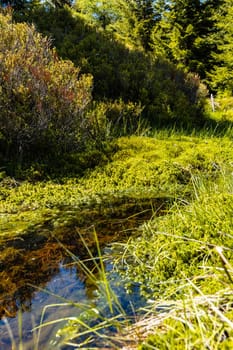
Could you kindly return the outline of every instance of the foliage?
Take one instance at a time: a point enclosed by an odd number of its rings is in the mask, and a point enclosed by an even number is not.
[[[115,245],[116,251],[114,271],[120,270],[122,275],[121,286],[126,285],[130,294],[133,284],[138,281],[142,292],[148,297],[156,296],[162,306],[155,312],[152,306],[148,306],[149,313],[153,318],[153,322],[157,322],[157,317],[162,319],[154,335],[144,342],[145,349],[156,344],[165,349],[167,344],[177,344],[177,332],[191,342],[201,342],[197,320],[194,313],[188,319],[193,328],[189,329],[183,327],[183,322],[179,323],[179,318],[187,318],[187,309],[192,312],[191,306],[199,300],[194,294],[189,304],[187,284],[193,283],[206,294],[211,292],[218,303],[218,289],[227,286],[221,267],[221,260],[215,249],[216,245],[224,246],[224,254],[230,262],[232,258],[231,246],[232,210],[232,137],[223,136],[217,137],[206,130],[188,137],[183,130],[178,132],[174,130],[156,131],[153,137],[120,137],[111,155],[111,162],[97,166],[95,170],[90,170],[80,179],[65,179],[58,181],[36,181],[36,177],[31,181],[20,182],[8,177],[2,172],[0,186],[0,205],[1,243],[22,237],[16,241],[24,245],[28,236],[36,240],[57,239],[61,242],[74,241],[77,227],[80,232],[84,232],[83,239],[85,243],[89,242],[86,227],[90,227],[90,221],[95,223],[96,231],[108,235],[112,232],[116,233],[116,220],[118,224],[118,238],[128,237],[134,232],[127,244]],[[92,336],[95,332],[94,343],[103,338],[103,342],[119,341],[119,336],[115,340],[105,330],[115,326],[122,332],[124,341],[124,331],[121,327],[125,310],[120,310],[120,318],[111,313],[106,317],[106,303],[110,296],[108,289],[104,289],[107,276],[103,275],[104,279],[98,283],[100,304],[94,307],[86,305],[83,313],[78,317],[80,309],[78,305],[77,311],[64,328],[58,332],[61,338],[56,340],[75,343],[85,335]],[[221,331],[222,323],[217,321],[209,311],[209,305],[205,300],[194,306],[200,308],[201,321],[208,333]],[[149,214],[150,221],[136,229],[135,212]],[[21,259],[22,255],[8,249],[5,253],[8,259]],[[177,309],[165,312],[160,312],[165,302],[171,306],[178,305]],[[221,306],[227,305],[230,313],[232,304],[224,293]],[[78,264],[93,277],[92,270],[79,259]],[[125,220],[131,220],[130,230],[125,228]],[[140,334],[140,329],[134,330],[133,339],[139,341],[135,335]],[[41,169],[34,168],[30,171],[34,174]],[[118,301],[112,293],[111,297],[113,301]],[[177,311],[175,322],[172,316]],[[35,250],[29,253],[35,257]],[[45,327],[47,323],[42,323],[40,327]],[[110,226],[105,228],[107,220]],[[216,344],[215,338],[210,344]],[[124,213],[124,220],[119,220]],[[186,277],[191,281],[186,284]],[[208,317],[203,316],[203,309]],[[171,332],[171,326],[176,328]],[[184,302],[187,307],[183,310]]]
[[[111,104],[115,100],[121,100],[125,103],[142,105],[142,118],[152,125],[181,123],[202,123],[202,117],[203,99],[206,93],[201,84],[199,76],[185,73],[167,60],[162,58],[155,59],[139,50],[131,50],[117,40],[114,36],[107,31],[95,27],[89,21],[89,25],[84,21],[82,16],[69,9],[64,9],[57,11],[53,10],[45,11],[36,19],[38,28],[45,33],[52,33],[57,50],[62,57],[71,59],[80,68],[83,73],[92,73],[94,80],[93,99],[106,103],[106,99]]]
[[[213,16],[215,12],[220,6],[221,2],[211,1],[188,1],[172,1],[170,11],[165,15],[169,18],[165,17],[167,22],[164,23],[166,34],[166,25],[169,27],[168,32],[170,37],[167,41],[167,45],[169,49],[169,54],[175,61],[183,64],[190,71],[198,73],[202,78],[206,78],[206,72],[210,71],[210,70],[213,65],[211,54],[216,50],[216,45],[210,35],[215,29],[215,22]]]
[[[172,1],[168,2],[164,1],[138,1],[134,0],[128,1],[121,0],[120,2],[113,1],[107,2],[104,1],[97,4],[93,1],[87,2],[77,1],[75,7],[84,17],[88,21],[102,28],[128,47],[141,50],[147,52],[152,51],[156,57],[165,57],[169,59],[180,67],[190,72],[194,72],[211,85],[211,87],[216,86],[214,75],[209,73],[214,72],[219,67],[219,74],[223,76],[222,83],[226,78],[226,73],[230,80],[230,75],[224,63],[227,59],[230,70],[231,34],[230,18],[231,18],[230,1],[217,1],[213,0],[197,1]],[[216,66],[216,57],[219,63]],[[105,23],[103,26],[103,19],[105,19]]]
[[[154,1],[144,1],[140,2],[132,0],[128,1],[123,0],[117,1],[102,1],[97,3],[92,0],[87,1],[76,1],[74,7],[82,16],[85,19],[90,23],[94,24],[98,27],[111,34],[127,46],[133,48],[145,48],[147,51],[150,47],[150,32],[154,23],[154,16],[152,2]]]
[[[180,1],[160,1],[147,0],[139,1],[135,0],[105,1],[96,2],[92,0],[71,2],[67,1],[50,1],[42,3],[36,0],[20,1],[11,2],[14,9],[14,17],[18,20],[26,20],[30,22],[35,22],[39,29],[47,35],[52,35],[55,39],[55,45],[63,51],[63,56],[73,60],[79,65],[76,58],[81,54],[83,59],[89,61],[89,57],[85,57],[79,47],[74,49],[74,43],[79,44],[87,33],[88,26],[94,29],[95,39],[101,46],[105,46],[94,28],[108,37],[109,41],[114,40],[128,48],[145,52],[151,52],[155,58],[162,57],[170,60],[184,70],[198,74],[213,89],[226,89],[230,92],[231,51],[232,33],[231,28],[232,6],[230,0]],[[102,65],[105,72],[107,65]],[[90,29],[88,29],[88,37],[90,37]],[[65,36],[65,47],[63,41],[63,36]],[[96,79],[99,84],[99,78],[97,74]],[[93,57],[90,63],[93,66]],[[118,63],[121,61],[117,58]]]
[[[98,25],[105,30],[106,28],[107,30],[109,26],[114,26],[114,23],[119,20],[119,10],[120,6],[122,6],[124,2],[120,0],[118,3],[114,1],[115,2],[109,2],[105,0],[98,2],[96,2],[92,0],[81,0],[79,1],[75,1],[75,3],[74,7],[78,13],[79,12],[86,19],[90,22]]]
[[[167,201],[177,198],[188,200],[192,192],[192,174],[197,176],[201,173],[208,179],[215,181],[219,178],[223,164],[229,164],[231,160],[231,154],[232,144],[229,139],[213,138],[207,140],[206,135],[201,138],[184,136],[175,133],[171,133],[168,140],[165,132],[155,135],[155,138],[133,136],[120,138],[110,155],[111,162],[102,162],[94,170],[89,169],[83,177],[79,179],[75,178],[44,182],[44,170],[36,165],[28,170],[27,176],[30,181],[20,182],[5,176],[0,183],[0,212],[5,215],[0,217],[2,225],[2,233],[7,230],[8,222],[14,222],[12,233],[18,231],[13,228],[18,223],[24,227],[38,221],[44,213],[56,211],[56,208],[80,207],[84,204],[90,207],[103,203],[112,203],[112,198],[130,197],[135,198],[162,198]],[[88,162],[84,153],[84,161],[78,160],[79,165]],[[98,154],[93,154],[89,162],[98,158]],[[62,161],[62,167],[66,166]]]
[[[217,121],[220,126],[221,122],[223,124],[227,124],[231,125],[233,120],[233,98],[227,91],[223,93],[219,92],[213,99],[214,105],[214,111],[212,110],[212,106],[210,102],[208,106],[209,107],[205,107],[210,116],[211,114],[211,118]]]
[[[177,208],[175,213],[160,219],[155,220],[145,228],[144,234],[138,239],[137,248],[133,254],[137,262],[137,266],[134,266],[134,278],[142,284],[142,290],[146,293],[151,289],[157,295],[170,292],[173,298],[182,295],[182,288],[176,296],[172,294],[173,287],[176,282],[185,283],[184,278],[195,278],[198,274],[200,283],[208,278],[211,280],[211,276],[207,273],[208,269],[212,270],[211,266],[216,265],[216,258],[209,248],[217,245],[226,247],[226,255],[232,258],[232,252],[228,252],[231,246],[232,209],[233,211],[232,194],[219,194],[202,198],[192,205],[179,210]],[[216,286],[214,283],[209,282],[210,286],[212,293]],[[146,266],[151,267],[149,276],[146,272]],[[148,237],[150,237],[150,245],[147,244]],[[204,275],[200,272],[200,268]]]
[[[0,70],[1,92],[0,98],[1,110],[0,124],[1,136],[1,148],[3,156],[8,157],[15,155],[20,160],[25,156],[43,156],[68,152],[74,149],[83,149],[84,142],[87,141],[86,136],[90,121],[84,118],[84,112],[91,98],[92,80],[90,76],[81,76],[78,69],[69,61],[59,60],[55,51],[51,49],[49,39],[43,37],[35,31],[34,27],[23,24],[13,24],[10,16],[1,15],[0,20],[1,33],[0,46]]]
[[[87,114],[88,118],[96,120],[92,123],[95,127],[92,138],[98,142],[98,135],[104,140],[111,140],[115,137],[130,135],[134,134],[141,135],[148,130],[146,122],[142,119],[141,115],[143,108],[140,104],[130,102],[126,103],[121,99],[113,101],[95,102],[91,105],[90,111]]]
[[[211,80],[212,82],[211,86],[215,91],[219,90],[221,92],[225,91],[232,96],[233,94],[233,85],[232,74],[231,74],[233,66],[232,50],[233,46],[233,31],[231,21],[233,14],[233,8],[232,1],[226,0],[223,3],[223,5],[215,15],[218,31],[214,38],[218,46],[218,51],[212,53],[215,63],[210,75]]]
[[[163,56],[170,59],[181,67],[197,74],[205,79],[213,67],[214,61],[212,57],[212,53],[216,52],[217,46],[212,34],[219,31],[216,27],[216,18],[215,14],[221,7],[222,2],[210,0],[202,1],[172,1],[168,2],[164,1],[140,1],[134,0],[128,1],[122,0],[119,2],[114,1],[106,2],[95,2],[91,0],[87,1],[77,1],[75,7],[86,19],[99,26],[130,47],[139,49],[147,52],[152,51],[156,57]],[[103,19],[105,22],[103,26]]]
[[[133,237],[125,246],[125,250],[121,253],[124,257],[125,269],[122,275],[128,283],[132,280],[140,283],[142,293],[150,299],[150,304],[147,308],[148,313],[137,322],[132,328],[132,336],[137,332],[141,350],[154,348],[165,349],[175,348],[180,349],[205,349],[209,347],[213,349],[230,349],[232,345],[232,263],[233,259],[232,250],[232,217],[233,213],[232,186],[232,163],[228,161],[224,165],[219,179],[215,182],[207,181],[201,177],[193,177],[193,183],[195,196],[192,202],[179,200],[167,215],[153,218],[149,223],[145,223],[139,233],[138,237]],[[152,294],[155,300],[151,300]]]
[[[28,237],[43,242],[49,238],[66,242],[73,241],[75,227],[85,232],[91,221],[104,234],[114,231],[121,238],[129,238],[127,243],[116,244],[115,271],[121,272],[122,282],[130,291],[135,282],[140,286],[141,294],[148,299],[152,297],[160,301],[148,307],[151,318],[145,318],[146,329],[154,333],[141,345],[141,349],[199,348],[228,349],[232,348],[232,219],[233,215],[232,186],[232,25],[232,0],[179,1],[121,0],[101,1],[77,1],[73,7],[70,1],[9,1],[14,9],[13,17],[18,21],[34,22],[37,29],[52,39],[44,37],[36,31],[34,26],[23,23],[14,24],[10,15],[0,15],[0,161],[0,200],[1,247],[11,239],[21,243]],[[103,291],[100,310],[88,305],[82,315],[73,317],[64,329],[58,332],[67,342],[83,333],[92,335],[93,331],[101,337],[105,327],[117,326],[120,330],[121,322],[113,314],[109,321],[105,316],[105,303],[114,301],[122,316],[124,311],[108,287],[103,263],[98,249],[101,266],[100,273],[99,292]],[[217,94],[214,113],[206,106],[207,87],[200,81],[200,75]],[[22,253],[8,247],[4,252],[4,260],[22,260]],[[135,209],[151,219],[138,229],[135,224]],[[118,218],[123,213],[130,218],[130,232]],[[95,285],[92,272],[84,263],[82,267]],[[208,114],[209,120],[202,118],[204,105]],[[17,179],[8,177],[10,167]],[[30,167],[21,166],[23,161],[29,161]],[[133,337],[140,332],[135,327]],[[59,59],[56,51],[67,61]],[[120,228],[117,232],[114,217]],[[112,228],[105,228],[107,220]],[[13,277],[12,288],[17,288]],[[154,328],[147,327],[150,321]],[[2,290],[7,287],[3,281]],[[9,278],[4,270],[3,275]]]

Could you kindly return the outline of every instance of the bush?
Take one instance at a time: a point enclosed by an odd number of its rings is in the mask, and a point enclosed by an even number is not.
[[[91,99],[92,79],[91,75],[80,75],[80,70],[74,66],[71,61],[63,61],[58,58],[55,50],[51,49],[50,40],[36,32],[35,28],[24,23],[14,24],[10,15],[0,15],[0,29],[1,33],[0,44],[0,100],[1,112],[0,119],[1,151],[4,157],[16,157],[19,161],[24,158],[53,156],[72,151],[85,149],[87,143],[86,140],[91,121],[85,117],[85,111]]]
[[[41,7],[39,11],[34,13],[29,20],[34,20],[37,26],[41,32],[52,35],[54,44],[62,58],[70,58],[83,72],[92,74],[94,78],[93,96],[94,100],[102,102],[122,101],[127,104],[129,102],[142,107],[141,117],[153,126],[172,124],[184,126],[195,123],[205,123],[202,117],[203,103],[203,98],[206,92],[202,85],[198,76],[194,74],[186,73],[164,58],[155,58],[135,49],[130,49],[117,40],[116,36],[96,27],[92,24],[85,21],[78,13],[71,9],[45,9]],[[128,106],[124,114],[128,113]]]

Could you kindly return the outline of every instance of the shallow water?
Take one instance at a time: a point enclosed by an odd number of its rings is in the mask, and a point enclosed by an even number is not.
[[[69,347],[60,347],[59,342],[56,338],[56,333],[61,326],[66,323],[63,321],[47,326],[41,328],[40,330],[32,331],[33,328],[41,323],[45,323],[68,317],[76,317],[85,309],[85,305],[89,306],[93,304],[98,307],[98,303],[102,303],[101,298],[97,298],[95,294],[95,288],[79,269],[74,262],[66,263],[64,261],[59,263],[54,272],[47,283],[43,283],[43,287],[38,287],[33,288],[29,286],[30,293],[28,293],[25,284],[25,294],[21,295],[22,291],[15,295],[15,306],[14,313],[15,317],[10,317],[4,316],[0,323],[0,349],[8,350],[12,350],[12,343],[9,332],[13,333],[14,342],[18,345],[21,337],[23,344],[23,350],[30,350],[35,349],[37,345],[39,349],[69,349]],[[132,295],[127,294],[125,289],[119,282],[119,276],[115,271],[113,274],[111,260],[109,259],[105,264],[105,270],[111,273],[109,283],[119,298],[121,304],[126,312],[130,314],[130,307],[132,312],[143,302],[135,285]],[[70,305],[69,301],[80,304],[80,307]],[[22,335],[18,334],[22,328]],[[18,323],[22,321],[22,326]],[[23,311],[20,312],[21,307]],[[43,314],[43,321],[41,318]]]
[[[69,349],[69,347],[60,347],[56,334],[57,330],[63,325],[64,321],[54,323],[36,330],[32,331],[38,325],[69,317],[77,317],[86,307],[106,302],[96,298],[96,288],[85,274],[80,266],[79,260],[89,260],[84,263],[98,277],[96,266],[90,258],[87,248],[91,250],[93,257],[97,257],[96,243],[93,239],[93,226],[95,226],[103,256],[107,252],[108,258],[105,262],[105,270],[111,272],[109,282],[117,295],[125,311],[129,314],[144,302],[139,295],[139,290],[135,284],[132,295],[127,294],[125,289],[120,280],[118,273],[112,271],[111,255],[114,255],[114,251],[111,247],[111,242],[123,240],[137,231],[137,227],[153,215],[154,209],[150,200],[123,208],[122,205],[115,209],[98,211],[98,215],[85,211],[88,218],[83,224],[77,227],[78,221],[63,228],[64,232],[64,238],[60,228],[59,233],[59,241],[54,239],[54,235],[45,237],[39,232],[28,233],[22,237],[7,240],[1,247],[0,272],[0,350],[11,350],[13,346],[17,349],[21,338],[23,345],[23,350],[43,349]],[[80,304],[73,307],[70,302]],[[85,243],[80,239],[80,231]],[[156,199],[156,205],[162,201]],[[62,212],[65,217],[68,212]],[[73,216],[77,215],[72,211]]]
[[[32,298],[28,300],[28,310],[21,313],[22,321],[22,325],[23,333],[22,337],[24,350],[30,350],[34,349],[37,342],[40,350],[43,346],[46,349],[54,348],[51,344],[55,337],[56,332],[61,323],[46,327],[44,327],[39,331],[32,332],[33,327],[40,324],[40,321],[44,307],[48,307],[46,310],[42,321],[47,322],[57,319],[69,316],[78,315],[78,310],[71,306],[66,305],[62,306],[63,302],[62,297],[66,299],[81,302],[87,302],[84,283],[77,277],[76,268],[66,269],[61,263],[58,273],[43,287],[47,291],[37,291],[32,294]],[[11,349],[11,342],[8,328],[10,327],[16,344],[19,343],[19,330],[21,327],[19,324],[19,313],[17,313],[15,318],[11,318],[7,317],[1,321],[0,336],[1,341],[0,342],[1,349]],[[57,305],[49,307],[47,306],[55,304]],[[59,295],[56,298],[55,294]]]

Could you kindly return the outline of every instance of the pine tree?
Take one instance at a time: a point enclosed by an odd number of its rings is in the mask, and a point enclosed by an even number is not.
[[[155,25],[157,20],[160,18],[160,14],[156,13],[155,10],[154,5],[155,1],[151,0],[131,0],[129,3],[131,8],[132,14],[134,17],[135,32],[137,37],[139,38],[142,46],[146,51],[150,51],[152,43],[151,36],[152,31]]]
[[[72,0],[51,0],[51,3],[57,8],[62,8],[66,5],[71,6],[72,4]]]
[[[155,54],[162,52],[174,62],[190,71],[198,73],[201,78],[206,78],[206,73],[212,69],[213,63],[212,52],[216,50],[216,44],[212,39],[212,35],[216,30],[216,21],[213,15],[220,6],[223,1],[213,0],[207,0],[203,1],[197,0],[171,0],[167,5],[162,15],[162,19],[154,30],[153,36],[154,38],[154,48]]]
[[[77,0],[74,5],[74,7],[79,13],[83,15],[84,18],[90,22],[92,22],[97,25],[98,25],[104,29],[107,29],[107,26],[110,25],[116,21],[118,16],[117,15],[117,10],[116,1],[110,1],[104,0],[96,2],[97,1],[89,0]]]
[[[233,12],[233,4],[232,0],[225,0],[223,5],[215,15],[218,31],[215,35],[214,38],[217,44],[217,51],[213,52],[213,57],[215,65],[210,75],[211,79],[211,87],[215,90],[223,91],[227,92],[233,96],[233,77],[232,73],[233,69],[233,28],[232,24]]]

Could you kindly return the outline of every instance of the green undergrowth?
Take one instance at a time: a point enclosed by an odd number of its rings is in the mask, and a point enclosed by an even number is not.
[[[232,292],[231,267],[227,269],[225,264],[233,264],[232,244],[233,210],[233,184],[232,177],[233,169],[232,136],[230,132],[220,137],[215,134],[194,132],[189,136],[182,132],[164,130],[154,132],[153,137],[140,136],[122,137],[117,140],[115,150],[108,162],[86,172],[83,177],[65,178],[55,181],[20,181],[1,173],[0,192],[0,235],[1,253],[7,255],[4,246],[11,247],[10,239],[14,243],[23,237],[25,242],[34,235],[38,244],[54,237],[61,242],[80,232],[85,239],[86,227],[95,227],[96,232],[108,235],[110,228],[116,230],[115,222],[121,225],[119,236],[127,233],[119,245],[114,251],[119,252],[115,257],[116,269],[121,268],[122,281],[130,293],[132,281],[140,286],[142,296],[169,306],[164,319],[154,306],[155,301],[148,308],[148,317],[144,320],[150,336],[142,342],[141,349],[167,349],[171,348],[184,349],[204,349],[204,344],[210,344],[211,349],[229,349],[215,345],[222,343],[221,336],[226,334],[226,344],[231,344],[231,324],[232,308]],[[141,227],[132,220],[129,232],[122,222],[127,218],[134,218],[136,214],[145,212],[149,215],[141,217]],[[72,332],[66,335],[66,342],[78,336],[77,329],[73,335],[73,323]],[[214,310],[218,305],[221,312],[220,316]],[[203,304],[199,302],[200,297],[204,298]],[[134,339],[139,330],[135,330]],[[216,334],[210,340],[210,334]]]
[[[221,261],[215,250],[216,246],[223,247],[225,256],[233,263],[233,257],[232,242],[233,234],[232,230],[233,224],[233,183],[229,175],[228,180],[225,176],[225,182],[229,181],[228,186],[218,183],[208,187],[198,188],[198,192],[196,192],[196,199],[189,203],[176,202],[169,212],[169,215],[153,218],[142,227],[138,236],[133,238],[127,243],[126,247],[125,257],[129,257],[130,262],[128,266],[127,272],[130,278],[139,282],[143,293],[150,297],[152,292],[156,298],[164,293],[169,294],[174,298],[179,297],[182,293],[182,287],[177,291],[174,287],[176,284],[182,286],[186,278],[197,278],[199,286],[204,284],[206,290],[213,292],[214,288],[218,289],[219,285],[213,277],[213,273],[216,265],[221,265]],[[204,186],[203,184],[197,186]],[[208,283],[205,282],[209,279]]]
[[[192,176],[201,175],[208,179],[215,181],[226,166],[231,161],[232,143],[229,138],[203,138],[183,136],[174,134],[167,138],[163,138],[161,134],[154,137],[126,137],[118,139],[117,151],[112,155],[112,159],[105,165],[88,172],[81,178],[64,179],[59,182],[51,181],[41,182],[18,181],[4,176],[0,184],[0,215],[1,235],[18,235],[34,225],[43,224],[48,218],[61,216],[60,221],[66,221],[66,212],[74,209],[74,215],[84,208],[93,208],[117,206],[118,201],[127,203],[131,197],[135,200],[156,198],[185,199],[192,197]]]
[[[177,200],[167,215],[159,217],[155,216],[141,228],[137,237],[133,237],[124,245],[120,256],[124,256],[125,269],[122,274],[125,282],[134,280],[140,284],[141,293],[149,299],[150,298],[152,304],[148,307],[148,315],[132,329],[139,332],[143,341],[139,339],[141,350],[158,349],[231,349],[233,342],[232,302],[233,296],[233,247],[232,243],[233,235],[233,193],[232,162],[229,162],[215,181],[199,176],[192,176],[193,192],[193,198],[185,203]],[[231,150],[228,155],[232,157]]]

